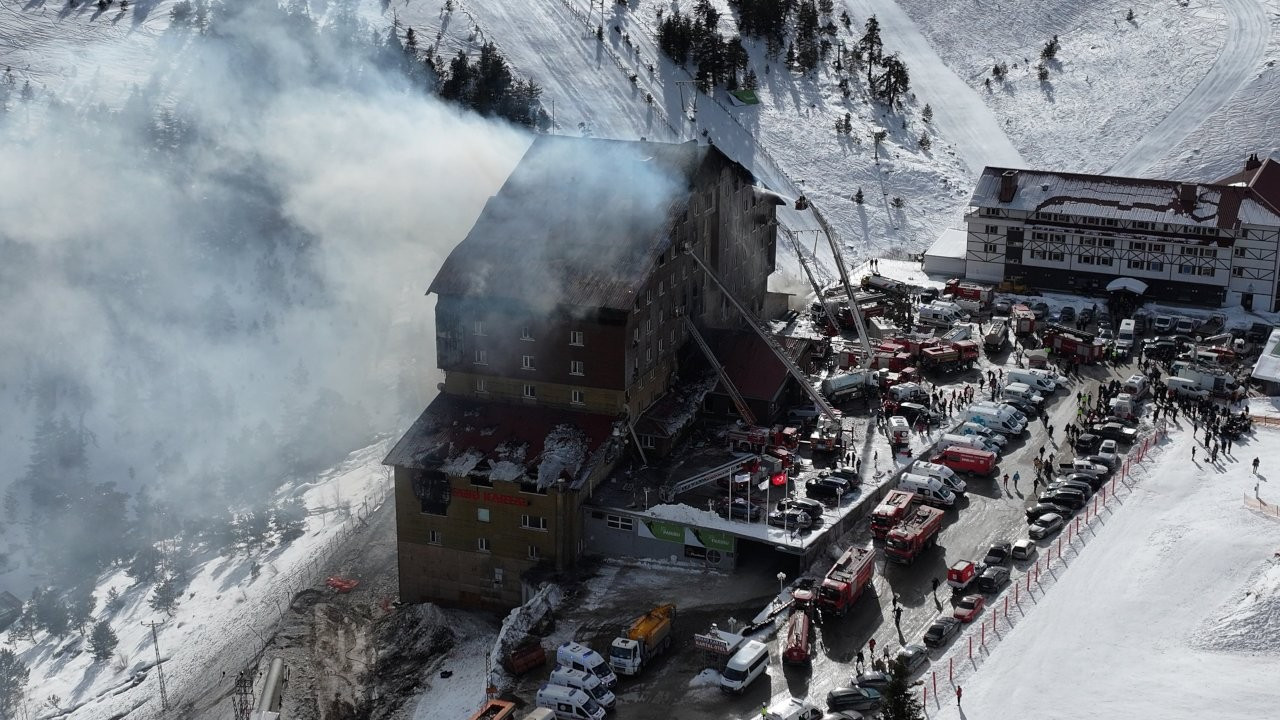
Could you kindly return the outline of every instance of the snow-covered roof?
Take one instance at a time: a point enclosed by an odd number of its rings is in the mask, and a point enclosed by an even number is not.
[[[1272,331],[1264,346],[1262,353],[1256,362],[1252,373],[1252,377],[1263,381],[1280,382],[1280,328]]]
[[[1049,213],[1235,230],[1240,224],[1280,227],[1280,217],[1248,187],[1187,183],[1174,181],[987,167],[979,179],[970,202],[974,207]],[[1005,172],[1011,173],[1017,187],[1009,201],[1001,200],[1001,189]],[[1184,191],[1194,190],[1195,203],[1184,203]]]
[[[926,258],[932,256],[963,259],[966,255],[967,249],[967,229],[946,228],[938,237],[930,248],[925,253]]]

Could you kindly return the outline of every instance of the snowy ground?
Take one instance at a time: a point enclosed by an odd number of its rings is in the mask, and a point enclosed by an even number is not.
[[[1040,577],[1049,585],[1030,602],[1025,594],[1012,611],[1015,627],[987,631],[987,653],[975,672],[967,656],[967,637],[956,640],[947,656],[934,662],[941,704],[934,701],[929,672],[925,676],[932,718],[1039,717],[1195,718],[1208,711],[1217,718],[1266,718],[1275,714],[1275,679],[1280,673],[1280,522],[1245,509],[1242,499],[1258,486],[1263,501],[1280,502],[1275,468],[1280,465],[1280,437],[1265,428],[1215,466],[1190,458],[1192,444],[1184,433],[1175,431],[1135,475],[1132,493],[1120,495],[1085,534],[1088,543],[1072,545],[1080,551]],[[956,683],[963,687],[963,710],[956,709],[946,671],[954,659]],[[1261,458],[1260,476],[1252,474],[1248,463],[1256,455]]]
[[[244,555],[215,557],[199,562],[190,574],[191,579],[172,617],[152,611],[146,602],[151,592],[143,587],[131,587],[131,580],[120,571],[98,581],[96,617],[108,617],[119,638],[115,659],[95,664],[78,634],[62,642],[38,633],[35,643],[20,639],[12,646],[30,669],[28,706],[31,718],[59,717],[70,713],[77,719],[117,717],[136,708],[136,720],[169,717],[159,707],[152,638],[144,622],[159,621],[158,635],[168,696],[173,706],[204,701],[210,688],[223,679],[223,671],[232,677],[259,653],[292,598],[300,589],[318,587],[323,579],[316,576],[318,565],[341,545],[353,528],[389,496],[390,482],[380,463],[388,446],[384,441],[351,454],[344,464],[286,492],[291,495],[300,493],[311,511],[305,536],[257,558],[262,570],[256,579],[250,576],[250,559]],[[114,614],[105,611],[101,604],[111,587],[122,594],[123,607]],[[52,696],[59,698],[55,708],[47,700]]]

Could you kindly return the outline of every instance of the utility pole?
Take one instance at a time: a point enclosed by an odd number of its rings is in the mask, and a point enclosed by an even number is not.
[[[254,704],[253,693],[253,686],[257,671],[256,667],[239,673],[235,681],[233,699],[233,712],[235,720],[248,720]]]
[[[150,627],[153,643],[153,647],[155,652],[157,676],[162,710],[167,711],[169,706],[164,678],[163,669],[158,641],[157,627],[164,623],[154,621],[148,621],[140,624]]]

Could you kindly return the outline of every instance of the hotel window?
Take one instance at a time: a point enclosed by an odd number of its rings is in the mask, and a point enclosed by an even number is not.
[[[571,361],[570,366],[570,374],[580,376],[584,375],[584,361]]]
[[[530,341],[534,340],[531,330],[530,326],[523,326],[521,333],[521,340],[526,341]]]
[[[1196,267],[1189,265],[1179,265],[1179,274],[1188,275],[1196,273]]]
[[[652,304],[652,300],[653,296],[652,289],[646,290],[646,304]]]
[[[521,515],[521,527],[525,529],[547,530],[547,518],[543,516]]]
[[[652,317],[646,318],[645,325],[645,334],[652,334]]]
[[[578,405],[585,405],[585,394],[583,390],[573,389],[575,390],[571,390],[571,404]]]
[[[1110,248],[1114,247],[1114,239],[1110,238],[1100,238],[1098,243],[1101,247],[1105,247]]]
[[[1242,247],[1237,247],[1233,249],[1233,257],[1245,257],[1245,249]]]
[[[660,357],[663,353],[664,347],[664,339],[660,338],[658,340],[657,352]]]
[[[1130,245],[1130,249],[1134,251],[1142,251],[1146,249],[1146,244],[1142,242],[1131,242]]]
[[[642,435],[641,438],[641,447],[644,449],[652,449],[656,447],[656,443],[652,435]]]
[[[665,281],[660,280],[658,287],[658,295],[661,297],[665,292]]]
[[[630,531],[634,529],[634,518],[613,515],[611,514],[606,516],[607,525],[609,528]]]
[[[490,545],[488,539],[482,537],[477,539],[477,550],[481,552],[490,552]]]
[[[528,559],[538,561],[541,557],[539,547],[535,545],[528,545]]]
[[[651,363],[653,359],[653,351],[652,347],[646,347],[645,356],[645,363]]]
[[[473,329],[474,335],[480,336],[484,335],[484,325],[482,321],[474,321],[473,325]]]
[[[495,587],[502,587],[504,580],[504,569],[500,567],[493,568],[493,583]]]
[[[536,386],[529,384],[525,384],[523,387],[523,397],[526,399],[536,399]]]
[[[1243,277],[1244,273],[1243,272],[1243,268],[1239,267],[1233,267],[1232,270],[1232,276],[1238,278]]]
[[[1211,276],[1215,275],[1216,271],[1213,267],[1209,266],[1206,266],[1198,268],[1198,274],[1202,276]]]
[[[477,508],[477,520],[480,522],[486,523],[490,522],[490,512],[488,508]]]
[[[438,530],[430,530],[429,533],[429,544],[440,545],[442,544],[442,532]]]
[[[1166,250],[1164,244],[1158,244],[1154,243],[1150,245],[1149,250],[1154,253],[1162,253]]]
[[[1147,267],[1148,271],[1157,272],[1163,272],[1163,262],[1149,262]]]
[[[1129,260],[1127,266],[1128,268],[1133,269],[1142,269],[1145,264],[1143,261],[1135,260]]]
[[[527,370],[535,370],[534,361],[534,356],[530,355],[523,355],[522,358],[521,365],[522,369]]]
[[[584,335],[583,331],[570,331],[570,345],[575,346],[584,346]]]
[[[1077,255],[1077,261],[1081,264],[1090,265],[1094,264],[1094,257],[1090,255]]]
[[[474,354],[475,359],[474,360],[475,364],[483,365],[487,364],[487,351],[483,350],[477,349]]]
[[[994,253],[998,252],[996,244],[992,243],[987,243],[983,245],[985,253]]]
[[[984,227],[987,234],[997,234],[1000,227],[993,225],[988,225]]]
[[[1060,262],[1064,260],[1064,254],[1061,252],[1052,252],[1049,256],[1049,260]]]
[[[1097,264],[1107,266],[1111,266],[1113,263],[1113,259],[1109,257],[1097,257],[1096,260]]]
[[[487,393],[487,383],[485,378],[476,378],[474,382],[474,391],[478,394],[483,394]]]

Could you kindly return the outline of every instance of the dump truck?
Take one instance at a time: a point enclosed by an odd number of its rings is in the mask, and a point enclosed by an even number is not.
[[[871,548],[851,547],[837,561],[826,574],[819,589],[818,603],[821,610],[841,616],[845,615],[871,580],[874,572],[875,553]]]
[[[864,371],[854,371],[848,373],[833,375],[823,380],[821,386],[822,393],[832,402],[838,402],[863,395],[869,386],[875,385],[876,379],[875,374]]]
[[[991,319],[991,324],[983,334],[983,343],[985,348],[990,352],[995,352],[1000,350],[1007,344],[1010,321],[1008,317],[995,317]]]
[[[921,504],[887,535],[885,551],[888,560],[904,564],[911,564],[920,553],[936,544],[936,539],[941,528],[944,512],[940,509]]]
[[[669,646],[671,638],[671,627],[676,615],[676,607],[672,603],[656,607],[638,618],[625,628],[623,634],[613,640],[610,648],[609,663],[618,675],[635,675],[655,657],[659,655]]]
[[[884,539],[892,528],[897,525],[915,504],[917,498],[914,493],[898,490],[891,490],[877,507],[872,512],[870,523],[873,536],[878,539]]]

